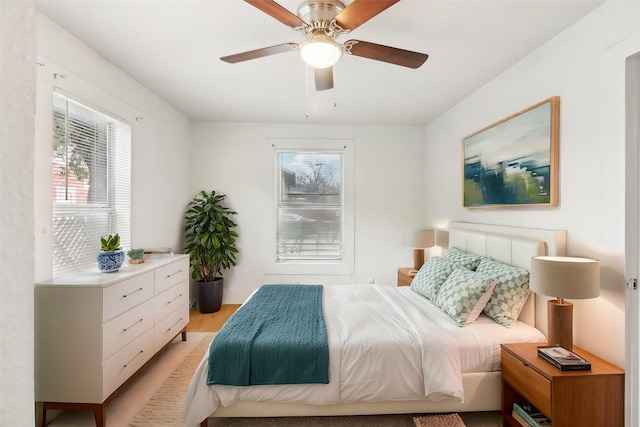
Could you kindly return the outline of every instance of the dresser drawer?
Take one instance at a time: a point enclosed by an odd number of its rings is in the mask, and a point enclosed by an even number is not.
[[[551,415],[551,382],[524,363],[506,351],[502,351],[501,365],[503,380],[508,382],[517,389],[522,391],[522,395],[531,403],[541,411],[549,416]]]
[[[142,304],[126,312],[103,325],[103,360],[108,358],[129,343],[149,329],[154,327],[154,300],[150,299]]]
[[[188,304],[185,303],[165,318],[156,322],[155,335],[155,348],[157,352],[161,348],[177,335],[189,322],[189,311]]]
[[[143,302],[153,297],[154,287],[154,272],[149,272],[114,284],[103,288],[103,323]]]
[[[103,399],[105,399],[132,375],[146,363],[154,355],[154,330],[150,329],[107,360],[103,362]]]
[[[161,267],[155,270],[155,294],[157,295],[165,291],[175,285],[189,279],[189,257],[177,261]]]
[[[169,315],[169,314],[188,302],[188,281],[184,281],[163,292],[163,293],[155,297],[155,318],[160,321]]]

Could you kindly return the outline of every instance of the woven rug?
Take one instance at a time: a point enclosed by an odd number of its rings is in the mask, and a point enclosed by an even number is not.
[[[414,417],[413,420],[416,427],[466,427],[463,421],[459,415],[455,413],[450,414],[442,414],[430,415]]]
[[[215,333],[211,333],[204,336],[194,349],[190,352],[164,383],[153,395],[131,422],[130,427],[182,426],[184,415],[184,405],[187,389],[192,376],[205,353]]]

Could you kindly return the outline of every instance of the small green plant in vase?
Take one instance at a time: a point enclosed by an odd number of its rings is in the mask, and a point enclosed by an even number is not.
[[[129,258],[129,263],[133,264],[137,264],[144,263],[145,259],[144,258],[144,250],[145,249],[142,248],[138,249],[131,249],[127,251],[127,255]]]
[[[124,252],[120,246],[120,237],[118,233],[102,236],[100,240],[101,246],[101,250],[97,257],[98,267],[99,270],[106,273],[118,271],[124,262],[125,256]]]

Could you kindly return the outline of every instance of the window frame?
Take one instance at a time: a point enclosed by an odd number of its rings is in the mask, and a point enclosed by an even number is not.
[[[354,199],[355,177],[354,146],[354,141],[347,139],[292,139],[270,138],[265,145],[266,173],[266,196],[265,204],[267,212],[266,219],[265,274],[325,275],[353,275],[355,266],[355,256]],[[279,186],[279,152],[297,152],[305,153],[339,152],[342,156],[341,164],[342,206],[342,221],[341,228],[343,251],[341,260],[291,260],[278,262],[276,249],[278,224]]]

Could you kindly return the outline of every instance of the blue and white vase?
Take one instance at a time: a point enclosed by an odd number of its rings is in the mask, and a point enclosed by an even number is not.
[[[112,251],[108,252],[101,251],[97,257],[98,267],[100,271],[106,273],[115,272],[119,270],[123,263],[125,259],[125,254],[124,250],[120,250],[116,251]]]

